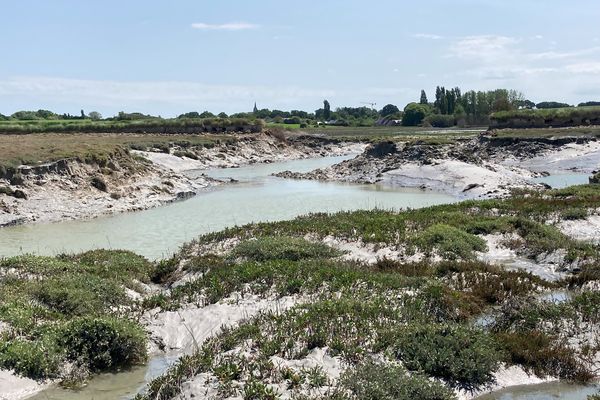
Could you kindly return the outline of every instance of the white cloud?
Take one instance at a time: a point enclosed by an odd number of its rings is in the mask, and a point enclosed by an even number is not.
[[[474,58],[482,60],[493,61],[505,57],[515,44],[519,43],[520,39],[511,37],[494,35],[481,35],[477,36],[470,36],[462,38],[455,43],[450,48],[450,57],[469,58]]]
[[[421,39],[440,40],[444,38],[444,37],[439,35],[433,34],[421,33],[417,33],[412,35],[413,38]]]
[[[578,74],[600,74],[600,62],[584,62],[580,63],[571,64],[566,66],[566,70],[571,73]]]
[[[190,24],[193,29],[204,30],[213,30],[236,31],[256,29],[260,27],[259,25],[243,22],[233,22],[231,23],[217,24],[197,23]]]
[[[546,52],[530,54],[530,57],[535,60],[553,60],[571,58],[580,57],[585,55],[589,55],[600,51],[600,47],[593,47],[589,48],[583,49],[573,51],[563,52],[550,51]]]

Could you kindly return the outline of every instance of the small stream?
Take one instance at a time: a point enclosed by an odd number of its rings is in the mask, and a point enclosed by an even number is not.
[[[552,382],[543,384],[516,386],[497,391],[493,393],[477,397],[476,400],[549,400],[553,399],[570,400],[586,400],[587,395],[597,394],[599,389],[598,387],[592,385],[588,386],[558,382]]]
[[[572,173],[570,174],[561,174],[551,175],[544,177],[533,178],[532,181],[538,183],[544,183],[554,188],[559,189],[564,188],[569,186],[587,184],[589,183],[590,174]]]
[[[0,256],[11,256],[26,253],[50,255],[67,252],[77,252],[100,248],[130,250],[152,259],[170,256],[183,244],[203,234],[253,222],[265,222],[291,219],[312,212],[332,212],[362,209],[392,209],[415,208],[454,202],[454,198],[448,195],[417,189],[387,188],[382,186],[281,179],[271,176],[272,173],[288,170],[303,172],[328,166],[352,157],[346,156],[298,160],[269,164],[258,164],[232,169],[189,171],[190,175],[205,173],[216,178],[235,178],[239,183],[220,186],[187,200],[148,210],[114,215],[87,220],[17,226],[0,229]]]

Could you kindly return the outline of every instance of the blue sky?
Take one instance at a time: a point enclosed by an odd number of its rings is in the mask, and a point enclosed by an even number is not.
[[[255,101],[262,108],[315,110],[326,97],[333,106],[360,106],[362,102],[376,102],[379,109],[388,102],[402,106],[417,99],[422,88],[432,97],[436,85],[484,90],[501,87],[520,90],[533,101],[554,100],[573,103],[600,98],[600,4],[595,0],[554,1],[510,0],[399,1],[325,0],[286,1],[282,0],[130,0],[110,1],[54,0],[1,0],[0,47],[0,113],[9,114],[20,109],[43,109],[74,113],[96,110],[107,116],[123,110],[171,116],[190,111],[250,111]]]

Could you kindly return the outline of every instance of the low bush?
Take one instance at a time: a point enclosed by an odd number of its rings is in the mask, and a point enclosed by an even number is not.
[[[453,115],[449,115],[433,114],[435,115],[430,115],[425,118],[423,122],[426,126],[428,125],[433,127],[440,128],[445,128],[454,126],[456,123],[456,119]]]
[[[55,378],[58,376],[61,362],[58,352],[54,344],[50,341],[31,341],[16,338],[17,339],[0,342],[0,368],[9,370],[13,370],[18,374],[37,380]]]
[[[414,324],[404,328],[398,328],[394,347],[394,353],[407,369],[415,371],[422,371],[429,375],[442,379],[453,387],[471,391],[492,383],[495,379],[493,374],[498,368],[501,358],[500,353],[496,350],[495,345],[488,335],[475,329],[455,324]]]
[[[466,260],[475,258],[474,251],[485,251],[487,248],[485,241],[477,236],[470,234],[461,229],[444,224],[435,224],[420,232],[412,237],[411,242],[421,250],[429,254],[435,251],[441,257],[448,260],[461,259]]]
[[[398,365],[368,361],[348,369],[340,378],[339,386],[352,394],[352,399],[369,400],[449,400],[457,398],[453,392],[439,382],[433,381],[422,375],[416,374],[411,375],[402,367]]]
[[[502,333],[497,335],[497,341],[508,356],[506,361],[512,364],[520,365],[527,371],[543,378],[548,377],[559,377],[566,380],[587,382],[594,377],[593,373],[585,368],[577,359],[573,350],[555,338],[541,331],[534,330],[525,332]]]
[[[144,330],[138,325],[126,320],[109,318],[97,318],[85,317],[69,321],[60,331],[59,342],[66,350],[66,357],[72,361],[85,363],[91,371],[98,371],[121,368],[146,362],[146,335]]]
[[[330,258],[340,255],[340,252],[322,243],[314,243],[301,238],[285,237],[262,237],[252,240],[248,240],[241,243],[232,251],[231,255],[235,258],[241,258],[253,261],[284,260],[296,261],[311,258]]]

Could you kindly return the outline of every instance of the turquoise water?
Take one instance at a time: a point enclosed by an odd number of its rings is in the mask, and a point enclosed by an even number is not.
[[[203,173],[222,178],[229,177],[237,179],[239,183],[225,185],[198,195],[188,200],[144,211],[120,214],[88,220],[19,226],[0,229],[0,255],[8,256],[26,253],[53,255],[63,252],[78,252],[96,248],[127,249],[154,259],[171,255],[184,243],[202,234],[253,222],[284,220],[312,212],[333,212],[347,210],[382,208],[391,209],[414,208],[452,202],[454,198],[447,195],[416,189],[395,189],[372,185],[362,185],[279,179],[269,175],[275,172],[290,170],[302,172],[336,163],[348,157],[333,157],[329,158],[309,159],[272,164],[263,164],[234,169],[190,172],[191,175]]]
[[[570,400],[585,400],[589,395],[598,393],[598,387],[564,383],[560,382],[549,383],[514,387],[502,390],[483,396],[477,397],[477,400],[549,400],[553,399]]]
[[[588,174],[559,174],[555,175],[551,175],[546,177],[541,177],[532,179],[532,181],[540,183],[545,183],[554,188],[563,188],[575,185],[588,184],[590,175]]]

